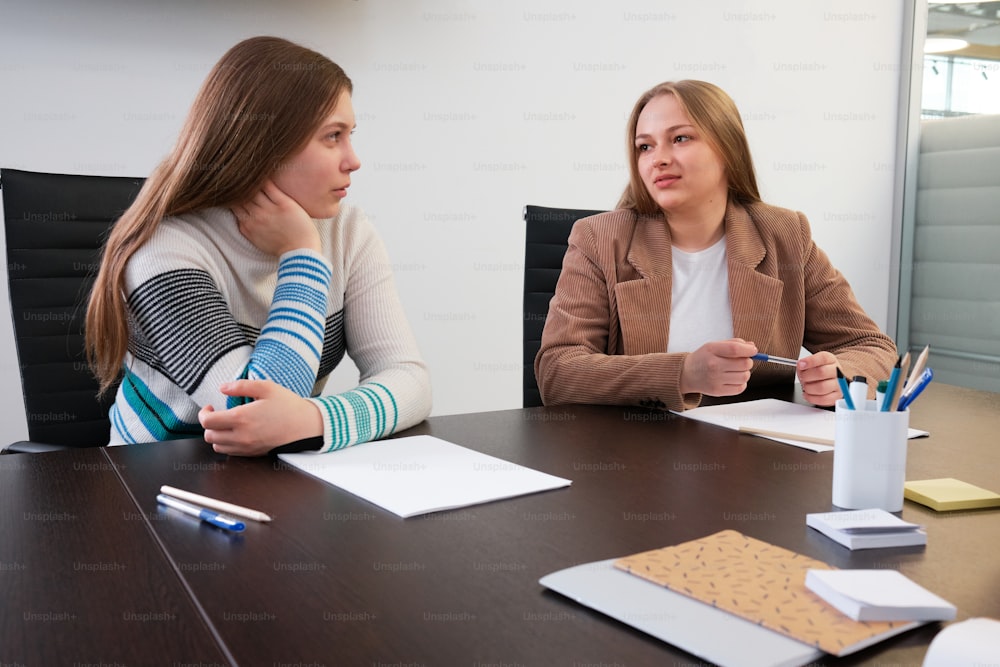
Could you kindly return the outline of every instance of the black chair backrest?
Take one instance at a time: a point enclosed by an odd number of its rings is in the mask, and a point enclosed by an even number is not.
[[[47,174],[0,168],[7,253],[7,264],[11,307],[30,441],[78,447],[107,445],[109,435],[108,408],[115,398],[112,390],[101,400],[96,399],[97,383],[90,372],[85,359],[83,332],[87,298],[99,263],[102,244],[111,225],[133,201],[144,180],[140,178]]]
[[[524,211],[526,230],[524,275],[523,328],[523,407],[533,407],[542,405],[533,366],[538,351],[550,301],[553,295],[561,271],[563,258],[568,246],[568,237],[574,223],[579,219],[603,212],[599,210],[567,209],[527,205]]]

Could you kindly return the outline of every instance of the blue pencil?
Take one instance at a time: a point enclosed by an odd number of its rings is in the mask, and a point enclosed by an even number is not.
[[[841,390],[842,395],[847,409],[852,410],[856,409],[852,399],[849,393],[849,387],[846,379],[839,367],[837,369],[837,377]]]
[[[880,408],[881,412],[889,411],[890,406],[894,405],[896,400],[896,393],[900,376],[902,357],[899,357],[892,370],[888,383],[884,399]]]

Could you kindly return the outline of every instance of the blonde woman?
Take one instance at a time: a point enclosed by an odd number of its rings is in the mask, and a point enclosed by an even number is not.
[[[174,149],[147,180],[137,199],[112,228],[90,299],[85,330],[89,359],[104,392],[121,380],[111,412],[110,444],[133,444],[202,435],[220,453],[253,456],[295,441],[325,451],[379,438],[423,420],[430,411],[430,381],[397,295],[384,247],[363,212],[345,202],[352,175],[361,165],[350,140],[356,122],[351,102],[352,83],[340,67],[319,53],[276,37],[255,37],[233,46],[212,69],[196,98]],[[319,396],[327,378],[347,352],[360,369],[360,386],[338,395]]]
[[[574,226],[534,367],[544,403],[587,403],[635,405],[682,410],[697,406],[704,396],[733,396],[742,393],[750,383],[791,382],[796,373],[806,400],[828,407],[840,396],[836,375],[838,365],[848,377],[861,374],[873,380],[887,377],[896,358],[895,345],[860,308],[847,282],[812,239],[809,224],[803,214],[761,202],[751,156],[738,109],[726,93],[709,82],[687,80],[660,84],[644,93],[635,105],[626,130],[631,179],[614,211],[581,220]],[[750,359],[757,353],[796,359],[803,345],[810,353],[793,368]]]

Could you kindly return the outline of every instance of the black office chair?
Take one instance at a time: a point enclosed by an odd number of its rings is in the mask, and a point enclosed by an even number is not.
[[[111,430],[107,414],[115,392],[110,390],[101,401],[96,396],[98,385],[86,364],[83,333],[87,298],[100,258],[100,250],[110,226],[133,201],[144,181],[140,178],[47,174],[0,168],[0,187],[2,191],[10,302],[30,441],[8,444],[3,453],[37,451],[58,448],[106,445]]]
[[[542,402],[535,377],[533,364],[538,351],[550,301],[553,295],[561,271],[563,258],[568,246],[568,237],[574,223],[579,219],[603,212],[598,210],[552,208],[529,205],[523,210],[526,229],[524,275],[523,328],[523,407],[541,406]]]

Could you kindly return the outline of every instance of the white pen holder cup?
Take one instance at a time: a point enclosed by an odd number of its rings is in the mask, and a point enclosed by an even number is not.
[[[880,412],[876,401],[867,400],[863,409],[849,410],[843,400],[838,400],[835,409],[835,423],[832,498],[833,505],[846,509],[867,509],[878,508],[891,512],[901,511],[903,504],[907,446],[909,410]]]

